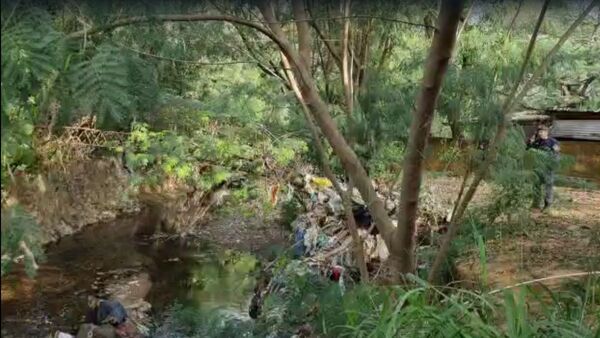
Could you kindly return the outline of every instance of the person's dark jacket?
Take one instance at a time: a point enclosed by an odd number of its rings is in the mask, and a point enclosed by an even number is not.
[[[558,141],[555,139],[550,137],[546,139],[537,138],[533,141],[528,140],[527,145],[527,149],[533,148],[536,149],[552,152],[553,154],[557,152],[554,149],[555,146],[558,145]]]
[[[107,323],[109,323],[115,326],[124,323],[127,319],[127,313],[125,309],[122,304],[117,301],[105,300],[100,300],[98,306],[94,308],[89,310],[86,316],[86,323],[92,323],[96,325],[101,325]]]

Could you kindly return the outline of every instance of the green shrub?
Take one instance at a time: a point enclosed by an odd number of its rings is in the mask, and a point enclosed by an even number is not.
[[[31,251],[33,255],[33,259],[38,262],[44,259],[43,250],[39,238],[39,225],[34,218],[19,205],[15,205],[2,210],[1,217],[2,226],[1,235],[1,252],[2,256],[1,267],[1,275],[3,276],[10,271],[15,257],[23,254],[19,243],[24,242]],[[36,274],[34,267],[34,262],[31,257],[25,257],[24,261],[27,274],[32,277]]]

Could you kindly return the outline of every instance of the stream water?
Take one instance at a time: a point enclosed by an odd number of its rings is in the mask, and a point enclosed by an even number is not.
[[[155,240],[148,237],[148,229],[153,227],[153,221],[143,214],[118,219],[108,223],[93,225],[46,248],[46,260],[41,264],[35,279],[28,278],[22,269],[14,271],[2,280],[2,337],[44,337],[56,330],[73,332],[81,321],[86,309],[86,297],[96,292],[99,276],[110,275],[110,271],[130,269],[149,275],[148,281],[141,281],[139,288],[148,290],[144,300],[152,304],[154,318],[175,302],[185,305],[206,309],[223,308],[245,318],[255,281],[252,273],[257,269],[258,259],[251,254],[231,251],[197,240]],[[106,285],[111,281],[103,281]]]

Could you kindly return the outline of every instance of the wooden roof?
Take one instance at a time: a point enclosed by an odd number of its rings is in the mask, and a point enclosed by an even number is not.
[[[512,120],[516,122],[536,121],[559,120],[600,120],[600,111],[585,111],[566,109],[549,109],[544,111],[530,110],[513,113]]]
[[[554,121],[551,133],[552,137],[567,139],[574,139],[583,140],[600,141],[600,119],[590,120],[576,119],[570,120],[558,120]]]
[[[514,113],[512,117],[512,121],[521,125],[525,128],[527,133],[531,133],[536,124],[542,122],[552,124],[551,136],[561,139],[569,139],[593,141],[600,141],[600,112],[567,110],[563,109],[555,109],[553,110],[547,110],[543,112],[532,110]]]
[[[553,119],[562,120],[600,120],[600,110],[596,111],[588,110],[584,111],[567,109],[552,109],[550,110],[546,110],[545,113],[553,117]]]

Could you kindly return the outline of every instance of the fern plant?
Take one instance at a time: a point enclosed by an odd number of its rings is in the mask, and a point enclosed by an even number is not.
[[[62,35],[53,29],[50,16],[46,12],[32,8],[24,12],[22,16],[13,20],[14,24],[3,27],[1,34],[1,60],[2,74],[1,78],[2,98],[2,122],[3,129],[9,125],[8,115],[13,110],[24,103],[36,92],[43,92],[44,87],[49,86],[58,72],[57,59],[57,44]]]
[[[117,122],[121,122],[124,116],[130,111],[133,99],[129,93],[129,89],[128,64],[120,54],[119,49],[109,44],[103,44],[98,46],[96,54],[88,60],[83,61],[74,66],[70,75],[74,90],[73,95],[80,100],[82,109],[90,113],[99,115],[98,119],[100,124],[104,123],[104,118],[108,117]]]

